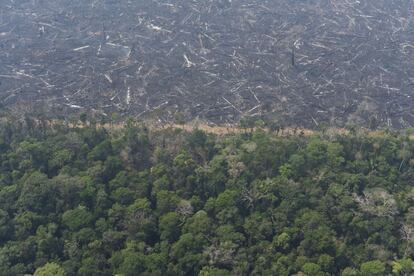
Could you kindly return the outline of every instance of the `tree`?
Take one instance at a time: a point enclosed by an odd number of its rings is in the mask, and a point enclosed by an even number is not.
[[[255,119],[252,117],[245,117],[240,120],[240,126],[241,128],[247,130],[245,129],[250,129],[250,132],[252,132],[255,125]]]
[[[307,275],[310,276],[315,276],[324,275],[321,271],[321,267],[318,265],[314,263],[305,263],[302,268],[303,272]]]
[[[370,116],[368,122],[368,126],[370,130],[374,130],[378,128],[379,124],[378,120],[376,116]]]
[[[284,232],[280,234],[276,236],[275,236],[272,243],[274,248],[278,251],[286,251],[290,246],[290,241],[291,239],[288,233]]]
[[[176,112],[174,115],[174,121],[176,124],[183,125],[185,124],[185,117],[183,113],[181,112]]]
[[[404,258],[404,259],[394,261],[392,264],[392,272],[396,275],[412,275],[414,271],[414,261],[408,258]]]
[[[233,223],[240,222],[240,218],[238,206],[238,201],[240,198],[238,192],[233,190],[226,190],[218,196],[217,199],[210,199],[206,202],[205,211],[214,213],[220,224]]]
[[[92,161],[105,161],[108,156],[112,154],[113,151],[111,142],[109,140],[105,140],[93,148],[93,149],[88,155],[88,159]]]
[[[343,270],[342,271],[340,275],[343,276],[356,276],[360,275],[358,270],[354,268],[348,267]]]
[[[50,263],[46,263],[44,266],[37,268],[34,274],[34,276],[62,276],[66,275],[64,270],[63,269],[59,264],[52,262]]]
[[[327,157],[326,152],[326,144],[322,141],[320,139],[314,138],[316,139],[313,139],[307,144],[305,152],[306,152],[306,158],[308,163],[309,169],[318,167],[319,166],[325,162]]]
[[[174,261],[174,265],[171,272],[180,274],[191,275],[197,274],[201,267],[202,254],[202,250],[206,242],[204,238],[200,235],[194,235],[191,233],[187,233],[180,236],[180,238],[177,242],[172,245],[171,250],[171,255]]]
[[[80,205],[76,208],[75,209],[66,211],[62,216],[62,220],[63,224],[67,226],[69,230],[74,231],[81,229],[83,227],[88,226],[92,222],[93,218],[92,214],[87,210],[85,206]]]
[[[170,212],[160,217],[159,225],[161,237],[162,240],[166,240],[170,242],[176,241],[179,236],[180,232],[180,223],[181,223],[179,215],[175,212]]]
[[[80,120],[84,126],[86,126],[87,120],[88,119],[88,115],[85,113],[81,113],[79,117]]]
[[[273,226],[271,220],[267,217],[258,212],[254,212],[249,216],[245,218],[243,228],[247,235],[249,242],[256,243],[265,240],[269,240],[274,235],[274,231]]]
[[[231,274],[229,270],[221,269],[209,266],[207,266],[202,268],[198,275],[201,276],[225,276]]]
[[[148,199],[138,199],[127,208],[127,219],[125,222],[126,229],[129,235],[130,239],[140,241],[150,241],[153,237],[156,228],[156,224],[150,207],[150,203]]]
[[[177,196],[175,192],[163,190],[162,190],[156,193],[156,209],[159,214],[164,214],[173,211],[175,211],[177,207],[179,202],[181,201],[179,197]]]
[[[361,264],[361,266],[360,271],[361,275],[372,276],[380,276],[384,275],[385,271],[385,266],[382,262],[377,260],[373,260],[373,261],[366,262]]]
[[[20,195],[17,202],[19,207],[24,210],[32,211],[38,213],[45,213],[49,212],[54,209],[56,202],[54,195],[55,193],[55,187],[51,186],[51,182],[45,174],[38,172],[33,172],[35,173],[30,173],[24,177],[24,179]]]
[[[118,122],[120,118],[120,114],[116,112],[113,112],[111,115],[111,124],[114,124]]]
[[[140,242],[128,242],[126,248],[114,254],[110,260],[115,269],[115,272],[126,276],[134,276],[142,273],[145,271],[147,259],[144,253],[145,244]]]

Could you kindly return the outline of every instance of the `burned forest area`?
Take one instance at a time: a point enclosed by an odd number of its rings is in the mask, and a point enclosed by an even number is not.
[[[350,122],[366,125],[373,121],[380,126],[400,128],[414,126],[414,19],[414,1],[410,0],[150,0],[53,0],[0,0],[0,106],[10,114],[41,110],[55,119],[85,112],[108,118],[114,113],[139,119],[154,118],[167,121],[180,114],[187,120],[197,119],[216,124],[234,123],[245,117],[254,117],[277,121],[287,125],[313,128],[322,123],[338,126],[343,126]]]

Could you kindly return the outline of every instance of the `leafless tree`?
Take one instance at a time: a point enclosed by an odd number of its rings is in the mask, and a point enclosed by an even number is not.
[[[386,217],[392,217],[398,214],[398,209],[397,204],[395,200],[392,195],[385,190],[380,188],[373,189],[364,191],[362,196],[355,194],[353,195],[354,199],[359,205],[362,211],[375,216]]]
[[[185,216],[189,216],[193,214],[194,213],[194,209],[190,202],[186,200],[181,200],[177,205],[176,210],[178,213]]]

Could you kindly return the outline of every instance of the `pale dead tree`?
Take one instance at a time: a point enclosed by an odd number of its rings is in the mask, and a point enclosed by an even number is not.
[[[228,169],[228,173],[231,177],[236,178],[240,176],[246,169],[246,167],[244,163],[240,161],[239,160],[238,156],[234,155],[228,155],[226,158]]]
[[[228,171],[230,176],[234,177],[232,178],[236,178],[238,177],[245,171],[246,167],[243,162],[236,162],[231,164],[233,165],[230,167]]]
[[[190,202],[186,200],[181,200],[177,205],[176,209],[177,213],[178,213],[184,216],[189,216],[193,214],[194,213],[194,209]]]
[[[138,221],[143,221],[148,218],[147,212],[144,210],[138,210],[132,214],[131,218],[135,221],[140,222]]]
[[[403,148],[399,151],[398,152],[398,156],[401,160],[400,167],[399,165],[399,170],[400,172],[402,168],[405,163],[406,162],[410,160],[412,154],[409,146],[407,142],[404,142]]]
[[[384,245],[374,244],[367,244],[365,248],[366,252],[370,252],[368,254],[374,259],[383,260],[387,260],[392,258],[392,253],[389,252]]]
[[[250,190],[244,187],[242,191],[242,200],[247,202],[247,204],[249,208],[253,208],[254,206],[255,197],[252,190]]]
[[[404,252],[404,256],[407,256],[409,253],[410,244],[414,241],[414,226],[411,224],[403,223],[400,230],[401,235],[401,239],[406,242],[406,246]]]
[[[132,149],[128,146],[121,150],[120,155],[121,160],[124,164],[125,166],[129,167],[133,166],[132,151]]]
[[[364,191],[362,196],[356,195],[358,194],[353,194],[354,199],[358,204],[362,211],[375,216],[386,217],[392,217],[398,214],[398,209],[397,204],[395,200],[392,195],[385,190],[380,188],[373,189]]]
[[[404,221],[401,225],[400,231],[401,237],[402,240],[405,241],[406,245],[404,253],[405,256],[413,253],[412,248],[413,250],[412,246],[414,241],[414,207],[409,207],[406,213]],[[411,202],[414,200],[414,189],[407,194],[407,199],[411,199],[408,201]],[[411,246],[411,251],[410,249]]]
[[[259,188],[257,188],[257,186],[252,187],[254,188],[249,189],[245,187],[242,190],[242,200],[246,201],[249,208],[254,208],[254,206],[256,203],[258,201],[266,197],[266,193],[265,193]]]
[[[72,258],[79,256],[80,252],[80,245],[78,241],[74,240],[65,240],[64,243],[64,254],[69,257]]]
[[[206,248],[204,252],[205,255],[208,256],[210,266],[211,265],[232,265],[234,262],[234,257],[236,250],[236,246],[234,243],[227,241],[217,244],[213,244]]]
[[[242,146],[243,149],[249,153],[253,153],[257,148],[257,144],[254,142],[250,142],[248,143],[244,143]]]

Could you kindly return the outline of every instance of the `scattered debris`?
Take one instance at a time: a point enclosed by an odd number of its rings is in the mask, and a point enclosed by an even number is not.
[[[23,104],[42,103],[52,116],[75,112],[81,107],[85,110],[97,110],[103,114],[117,113],[139,117],[157,116],[166,120],[181,112],[187,119],[198,118],[206,121],[223,124],[236,122],[243,116],[266,116],[283,121],[287,125],[310,127],[327,122],[341,127],[350,120],[367,124],[374,116],[379,124],[397,127],[413,126],[414,48],[414,2],[397,0],[340,1],[332,0],[297,1],[283,0],[211,0],[199,1],[177,0],[117,1],[84,1],[80,0],[30,1],[3,0],[0,9],[0,103],[12,109]]]

